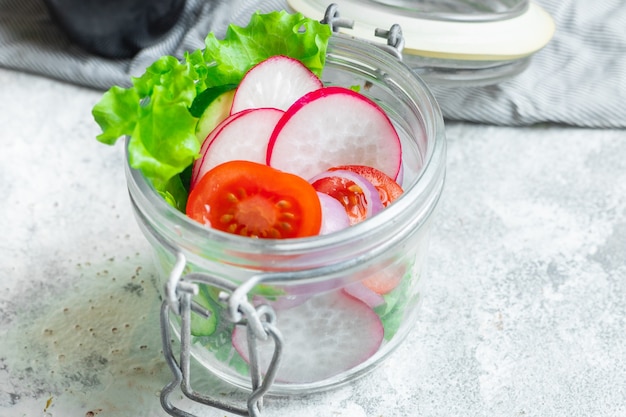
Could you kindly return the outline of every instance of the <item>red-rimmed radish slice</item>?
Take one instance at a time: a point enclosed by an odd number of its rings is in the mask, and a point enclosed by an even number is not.
[[[322,224],[320,232],[321,235],[334,232],[350,226],[350,220],[345,209],[339,201],[327,194],[318,192],[318,195],[322,210]]]
[[[381,202],[386,207],[403,193],[402,187],[394,180],[382,172],[372,167],[360,165],[343,165],[345,166],[332,167],[329,171],[342,170],[346,170],[362,176],[374,186],[379,193]]]
[[[259,108],[257,109],[249,109],[230,116],[225,124],[221,126],[207,146],[196,174],[196,181],[212,168],[222,163],[235,160],[243,160],[265,164],[265,158],[268,142],[274,127],[283,114],[282,110],[271,108]]]
[[[374,167],[392,178],[396,179],[401,163],[401,146],[399,137],[389,118],[379,106],[368,98],[347,88],[333,86],[318,89],[303,96],[289,108],[274,130],[268,146],[267,163],[282,171],[290,172],[308,179],[334,166],[360,164]]]
[[[351,226],[376,214],[381,211],[383,207],[378,190],[368,181],[362,176],[353,172],[345,170],[336,170],[332,171],[326,171],[308,180],[318,192],[326,194],[337,200],[343,207],[348,216]]]
[[[315,296],[299,306],[286,310],[276,310],[276,327],[280,329],[284,339],[283,356],[278,370],[277,381],[288,383],[307,383],[323,380],[348,370],[364,362],[377,352],[383,339],[384,330],[380,319],[376,313],[363,302],[340,291],[336,291]],[[236,326],[232,339],[233,346],[247,362],[249,358],[245,327]],[[259,341],[261,369],[266,370],[272,355],[274,346],[271,339],[265,342]]]
[[[218,124],[207,136],[202,143],[199,158],[195,160],[193,164],[190,185],[192,189],[200,178],[199,175],[200,169],[208,148],[211,143],[224,126],[228,124],[231,120],[238,116],[232,115],[227,117]]]
[[[272,107],[285,110],[301,97],[307,93],[323,87],[321,80],[299,61],[289,57],[278,55],[266,59],[249,70],[243,78],[235,93],[231,110],[231,114],[250,108]]]

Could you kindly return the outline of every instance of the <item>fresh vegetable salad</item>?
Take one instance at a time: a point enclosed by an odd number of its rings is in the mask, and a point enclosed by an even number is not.
[[[223,40],[208,34],[205,49],[187,53],[181,60],[167,55],[154,62],[129,88],[112,87],[93,108],[93,116],[103,131],[97,139],[109,145],[127,136],[129,165],[139,171],[168,204],[206,227],[252,239],[294,239],[334,233],[374,217],[402,195],[402,143],[392,121],[378,104],[361,93],[361,85],[347,86],[325,85],[321,78],[331,32],[328,25],[285,11],[253,15],[247,27],[230,26]],[[415,302],[410,281],[416,279],[412,260],[391,263],[381,270],[342,288],[318,294],[291,294],[283,288],[262,286],[249,296],[256,302],[271,303],[278,317],[278,325],[285,334],[285,355],[277,380],[287,383],[308,383],[328,378],[359,365],[377,353],[386,340],[392,339],[405,315],[405,309]],[[192,332],[197,342],[227,366],[243,374],[248,373],[245,330],[223,319],[224,308],[215,289],[203,285],[194,300],[212,313],[208,319],[192,314]],[[302,320],[314,323],[302,330]]]

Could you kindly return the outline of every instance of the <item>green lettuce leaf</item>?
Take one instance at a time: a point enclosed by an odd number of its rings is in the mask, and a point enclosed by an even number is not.
[[[297,13],[291,14],[283,10],[266,14],[255,13],[246,27],[230,25],[224,38],[220,40],[210,33],[206,38],[204,50],[189,52],[180,60],[171,56],[161,57],[145,70],[143,75],[132,79],[132,87],[126,88],[115,86],[108,90],[92,110],[92,115],[103,132],[96,138],[103,143],[113,145],[121,137],[130,136],[128,148],[130,166],[140,171],[170,204],[184,211],[185,197],[180,193],[184,187],[176,177],[192,164],[199,154],[201,144],[195,135],[198,113],[190,111],[196,97],[208,88],[239,83],[244,75],[252,66],[273,55],[285,55],[300,60],[312,71],[319,76],[324,66],[328,41],[331,35],[330,27]]]

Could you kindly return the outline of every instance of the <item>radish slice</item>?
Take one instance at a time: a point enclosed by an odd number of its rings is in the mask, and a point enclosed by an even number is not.
[[[283,114],[282,110],[271,108],[261,108],[257,109],[249,109],[235,114],[230,117],[226,121],[213,136],[207,146],[194,179],[192,173],[192,187],[209,170],[222,163],[234,160],[245,160],[264,164],[268,141],[274,127]]]
[[[298,60],[288,57],[279,55],[268,58],[255,66],[247,72],[236,91],[232,105],[231,114],[250,108],[271,107],[286,110],[297,100],[308,92],[313,91],[322,87],[322,83],[320,79]]]
[[[351,224],[364,220],[380,212],[384,207],[380,198],[380,194],[373,184],[362,176],[353,172],[345,170],[335,170],[331,171],[326,171],[308,180],[318,192],[327,194],[337,199],[347,213]],[[353,195],[350,189],[351,185],[356,185],[358,192]],[[355,210],[359,210],[362,205],[366,213],[354,213]],[[359,207],[356,207],[352,202],[353,197],[357,199]]]
[[[271,166],[283,171],[309,178],[334,166],[358,164],[372,166],[395,179],[399,171],[401,160],[401,146],[399,137],[389,118],[378,105],[366,97],[349,89],[334,86],[321,88],[305,95],[291,106],[279,122],[270,139],[267,155],[267,163]]]
[[[238,116],[231,115],[219,123],[206,137],[202,143],[199,158],[194,161],[192,169],[192,173],[191,177],[190,188],[193,188],[199,179],[199,174],[201,166],[207,150],[212,141],[225,125],[227,125],[231,120]]]
[[[322,210],[322,224],[320,232],[321,235],[337,231],[350,226],[350,220],[344,208],[339,201],[327,194],[318,192],[318,197],[319,197]]]
[[[362,363],[376,353],[382,343],[384,331],[381,321],[377,314],[363,302],[340,291],[336,291],[313,297],[302,305],[286,310],[276,310],[277,321],[276,325],[282,333],[284,341],[283,355],[277,376],[277,381],[289,383],[306,383],[319,381],[341,373]],[[248,362],[249,358],[245,327],[236,326],[232,336],[232,344],[240,355]],[[273,341],[259,341],[260,367],[263,371],[267,369],[274,348]]]

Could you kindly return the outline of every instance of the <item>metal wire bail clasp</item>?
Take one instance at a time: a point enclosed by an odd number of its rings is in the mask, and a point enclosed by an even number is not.
[[[375,45],[386,51],[402,62],[403,57],[402,52],[405,45],[405,41],[400,24],[394,24],[388,29],[376,28],[374,34],[377,37],[387,39],[387,43],[384,45],[375,43]],[[340,28],[353,29],[355,22],[351,19],[342,18],[339,13],[339,8],[337,4],[333,3],[326,8],[324,17],[320,22],[328,25],[333,33],[339,32]]]
[[[263,281],[261,276],[253,277],[237,287],[230,281],[204,273],[190,273],[183,276],[186,260],[182,253],[178,253],[176,262],[165,286],[165,298],[162,304],[160,320],[163,349],[166,361],[174,377],[161,391],[161,405],[168,414],[177,417],[195,417],[174,406],[168,397],[178,385],[184,395],[191,400],[235,414],[254,417],[260,417],[264,394],[269,390],[276,376],[282,353],[282,336],[275,324],[276,315],[268,304],[255,307],[248,302],[248,294],[253,287]],[[249,355],[249,363],[252,391],[248,398],[245,408],[198,393],[191,387],[190,378],[191,336],[191,311],[206,317],[211,313],[191,300],[192,296],[198,294],[198,283],[204,284],[220,289],[220,301],[227,305],[229,320],[236,324],[246,326]],[[263,378],[259,365],[258,339],[266,341],[269,337],[274,341],[274,353]],[[173,352],[170,325],[170,312],[180,317],[180,358],[178,362]]]

